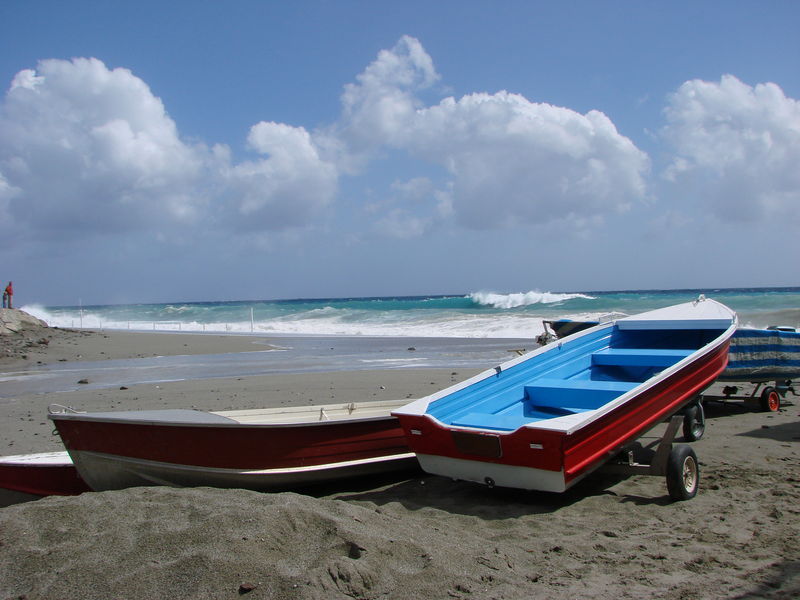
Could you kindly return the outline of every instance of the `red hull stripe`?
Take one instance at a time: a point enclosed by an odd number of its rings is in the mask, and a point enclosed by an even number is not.
[[[727,365],[728,343],[703,358],[701,363],[695,362],[665,380],[633,400],[618,408],[583,430],[565,438],[565,478],[568,483],[596,463],[609,458],[624,445],[631,442],[676,412],[715,380]]]
[[[397,420],[393,418],[379,420],[337,423],[333,426],[295,427],[244,426],[239,427],[177,426],[173,424],[145,424],[75,420],[55,420],[56,426],[67,449],[122,456],[152,461],[214,468],[251,470],[299,467],[393,455],[409,452],[408,445]]]
[[[90,490],[88,486],[78,474],[74,466],[12,466],[2,465],[0,469],[0,488],[41,496],[56,495],[77,495]]]

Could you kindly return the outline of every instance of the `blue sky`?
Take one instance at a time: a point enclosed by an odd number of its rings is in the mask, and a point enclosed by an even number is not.
[[[0,278],[14,280],[18,303],[64,304],[414,294],[800,285],[800,160],[800,4],[793,2],[254,2],[38,2],[7,0],[0,4]]]

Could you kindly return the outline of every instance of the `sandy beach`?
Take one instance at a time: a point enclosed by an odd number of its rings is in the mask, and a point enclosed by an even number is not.
[[[591,476],[563,495],[488,488],[416,472],[313,489],[266,494],[241,490],[148,488],[50,498],[0,507],[0,598],[398,598],[610,598],[795,598],[800,592],[800,405],[791,397],[780,412],[767,414],[746,403],[708,404],[706,435],[693,445],[701,463],[701,487],[697,497],[688,502],[670,503],[662,478]],[[184,407],[217,409],[420,397],[474,374],[475,370],[456,368],[280,374],[191,380],[0,398],[0,455],[61,449],[46,416],[47,405],[55,403],[84,410]],[[83,332],[47,329],[1,359],[0,372],[16,372],[26,364],[107,360],[180,354],[245,352],[270,346],[269,338],[116,332]],[[656,440],[658,428],[643,441]]]

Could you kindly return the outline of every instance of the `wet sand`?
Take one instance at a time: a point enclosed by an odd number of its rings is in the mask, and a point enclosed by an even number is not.
[[[779,413],[762,413],[754,404],[708,404],[706,435],[693,445],[701,463],[701,490],[688,502],[670,503],[663,478],[592,475],[564,495],[489,488],[419,473],[351,481],[322,488],[270,494],[239,490],[147,488],[49,498],[0,508],[0,598],[413,598],[671,598],[794,598],[800,594],[800,404],[788,402]],[[194,407],[212,409],[419,397],[474,374],[466,368],[269,375],[186,381],[0,399],[0,455],[59,449],[45,415],[47,404],[57,403],[85,410]],[[63,340],[47,343],[39,356],[25,359],[49,361],[65,356],[123,358],[201,349],[178,334],[64,333]],[[208,353],[236,351],[254,340],[237,336],[203,336]],[[16,368],[23,359],[15,357],[0,368]],[[643,441],[656,441],[658,429]]]
[[[93,361],[161,356],[215,354],[264,350],[270,347],[268,337],[256,336],[147,332],[76,330],[55,328],[37,328],[28,327],[15,336],[0,336],[5,352],[0,354],[0,372],[33,364],[69,361]]]

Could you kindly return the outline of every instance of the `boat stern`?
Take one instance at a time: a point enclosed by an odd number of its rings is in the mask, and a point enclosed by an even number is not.
[[[427,415],[397,414],[410,448],[416,455],[423,470],[429,473],[494,486],[559,492],[566,490],[567,484],[564,475],[563,454],[563,435],[559,432],[523,427],[511,432],[449,427],[436,421]]]
[[[453,479],[473,482],[486,485],[490,487],[503,487],[560,493],[566,491],[568,486],[564,476],[564,471],[551,471],[529,467],[498,463],[493,463],[435,455],[417,454],[417,458],[423,470],[432,474],[449,477]]]

